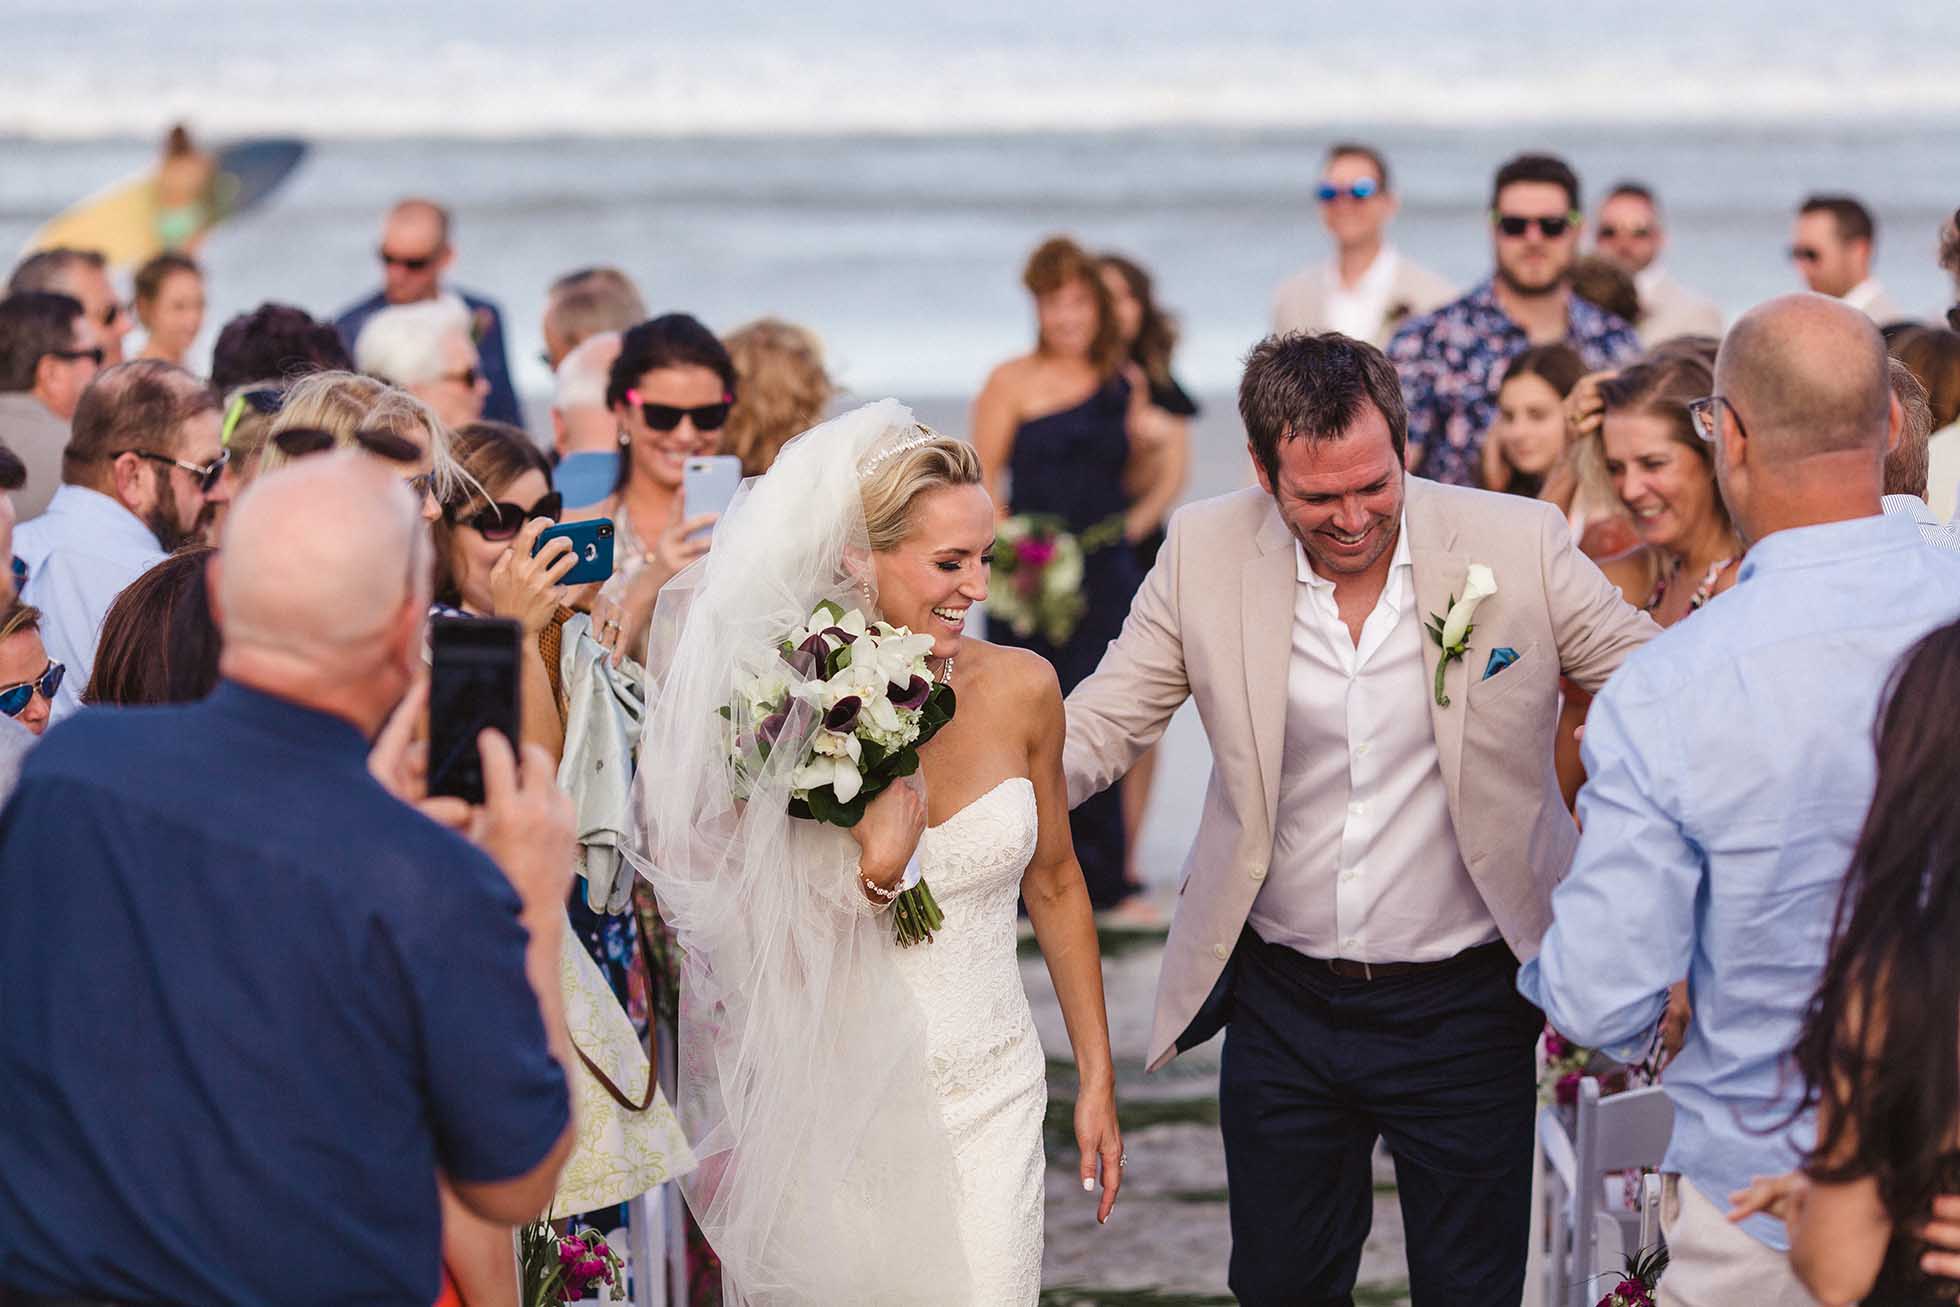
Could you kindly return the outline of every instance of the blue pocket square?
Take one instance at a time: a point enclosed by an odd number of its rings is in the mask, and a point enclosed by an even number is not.
[[[1489,679],[1519,660],[1519,654],[1511,647],[1500,647],[1491,652],[1483,678]]]

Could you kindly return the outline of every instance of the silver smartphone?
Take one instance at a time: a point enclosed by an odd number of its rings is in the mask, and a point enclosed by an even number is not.
[[[727,511],[743,479],[741,459],[728,455],[689,457],[684,464],[683,495],[683,518],[690,518],[710,513],[720,515]]]

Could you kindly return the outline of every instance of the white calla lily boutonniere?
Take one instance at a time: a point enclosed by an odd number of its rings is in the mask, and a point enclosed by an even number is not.
[[[1496,594],[1498,589],[1494,575],[1488,565],[1473,563],[1468,567],[1464,593],[1460,599],[1453,596],[1446,614],[1432,614],[1425,628],[1443,651],[1437,667],[1434,692],[1437,706],[1448,708],[1452,702],[1445,690],[1445,675],[1451,662],[1463,658],[1467,650],[1469,638],[1474,630],[1473,620],[1476,610],[1484,600]]]

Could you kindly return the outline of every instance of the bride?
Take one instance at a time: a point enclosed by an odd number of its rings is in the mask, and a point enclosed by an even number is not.
[[[1073,1118],[1082,1182],[1106,1222],[1119,1189],[1122,1164],[1096,930],[1067,825],[1062,701],[1053,669],[1034,655],[966,637],[970,606],[986,597],[996,515],[971,446],[920,427],[902,404],[887,399],[816,427],[786,447],[768,474],[747,484],[716,530],[711,552],[661,593],[649,661],[658,682],[642,747],[640,780],[655,895],[683,950],[678,1109],[701,1165],[682,1183],[691,1208],[724,1265],[728,1301],[741,1304],[1033,1304],[1038,1297],[1043,1227],[1045,1064],[1016,963],[1016,897],[1024,900],[1064,1013],[1081,1084]],[[787,816],[789,767],[771,767],[733,794],[720,712],[733,699],[738,670],[768,656],[825,599],[934,638],[929,667],[957,693],[956,717],[921,750],[921,775],[886,789],[849,831]],[[904,949],[894,942],[888,904],[916,861],[946,918],[934,940]]]

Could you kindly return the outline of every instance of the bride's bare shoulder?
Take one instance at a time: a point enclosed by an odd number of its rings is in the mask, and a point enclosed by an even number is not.
[[[968,638],[958,658],[961,664],[971,668],[970,677],[963,676],[962,699],[971,698],[990,717],[998,714],[1032,722],[1051,715],[1061,704],[1059,683],[1053,666],[1038,654],[1024,648],[1005,646]]]

